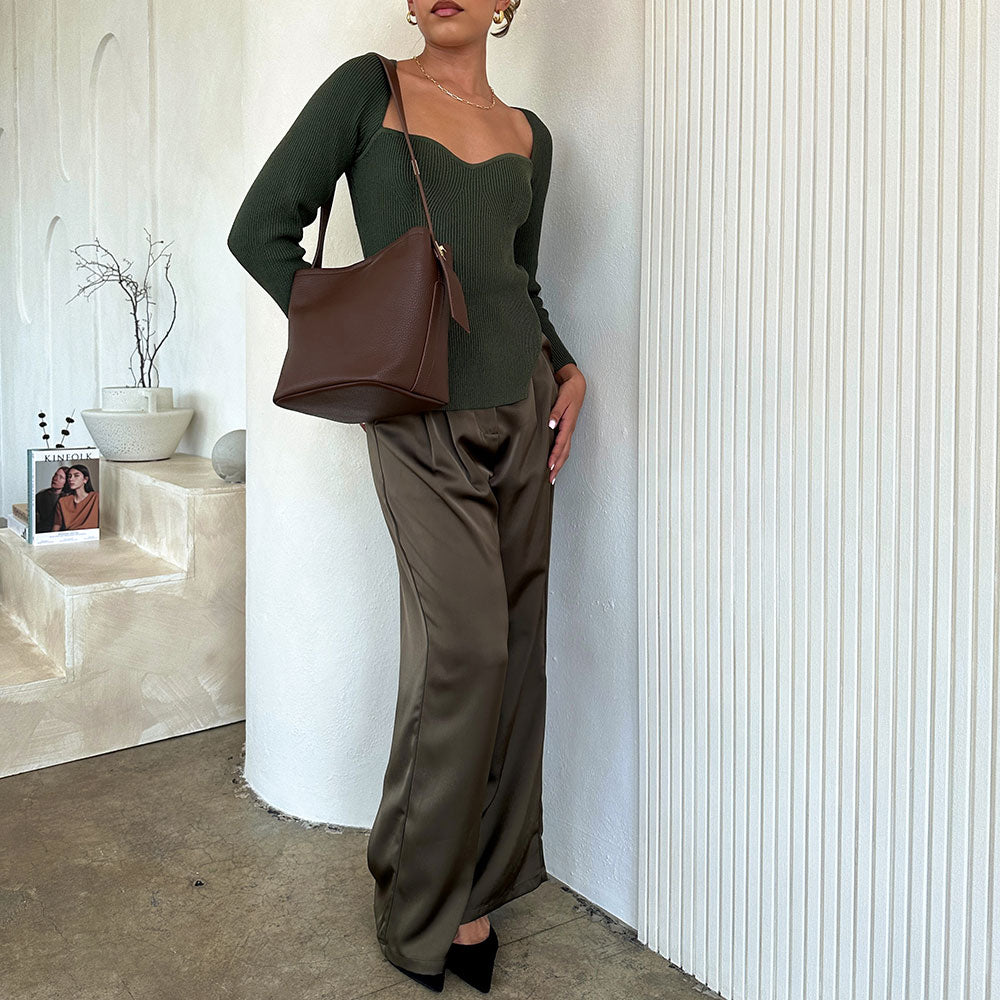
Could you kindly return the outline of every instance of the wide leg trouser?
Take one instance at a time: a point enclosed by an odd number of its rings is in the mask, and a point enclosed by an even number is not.
[[[400,586],[400,667],[394,726],[382,795],[368,843],[366,862],[375,880],[374,911],[377,938],[386,958],[413,972],[439,973],[458,927],[539,886],[546,878],[542,841],[541,779],[546,700],[546,615],[553,492],[547,460],[555,436],[547,422],[558,388],[550,363],[550,343],[544,338],[526,399],[497,407],[407,414],[365,424],[373,479],[397,555]]]

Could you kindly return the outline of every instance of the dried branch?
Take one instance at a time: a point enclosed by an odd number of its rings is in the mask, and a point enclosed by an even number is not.
[[[157,354],[173,328],[176,320],[177,306],[176,292],[168,274],[172,255],[166,252],[170,245],[161,240],[153,242],[149,231],[144,229],[148,245],[146,266],[141,285],[131,276],[132,261],[124,257],[121,263],[112,252],[101,244],[96,236],[94,243],[82,244],[70,251],[78,257],[77,266],[88,278],[67,304],[82,294],[88,298],[99,288],[107,284],[116,284],[128,298],[134,331],[134,346],[129,359],[129,371],[136,386],[149,387],[152,374],[156,373],[158,386],[158,372],[154,363]],[[155,265],[164,260],[164,277],[172,293],[172,313],[167,331],[159,340],[154,342],[151,309],[158,304],[150,295],[150,282]],[[138,374],[134,369],[132,361],[138,357]],[[83,250],[93,250],[94,254],[85,257]]]

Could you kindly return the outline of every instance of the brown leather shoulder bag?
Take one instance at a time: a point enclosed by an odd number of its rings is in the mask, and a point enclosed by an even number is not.
[[[448,334],[450,317],[469,333],[466,305],[460,282],[452,267],[452,248],[435,240],[428,205],[405,118],[396,67],[391,60],[379,55],[388,77],[428,225],[413,227],[376,253],[345,267],[322,267],[323,244],[334,195],[322,206],[316,253],[311,267],[301,267],[294,275],[288,313],[288,346],[273,398],[275,405],[335,421],[354,423],[439,408],[448,402]]]

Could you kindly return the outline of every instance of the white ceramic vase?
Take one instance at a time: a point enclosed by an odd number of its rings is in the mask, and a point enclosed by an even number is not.
[[[173,455],[195,412],[190,408],[174,408],[172,387],[133,387],[111,386],[102,388],[102,406],[98,409],[81,410],[81,416],[103,458],[121,461],[148,461],[166,459]]]

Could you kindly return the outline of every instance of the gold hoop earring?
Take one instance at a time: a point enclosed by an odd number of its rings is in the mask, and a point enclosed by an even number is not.
[[[501,24],[506,19],[503,13],[497,10],[493,14],[493,22],[497,24]]]
[[[406,21],[412,25],[416,25],[418,22],[416,16],[412,10],[408,10],[406,16]]]

